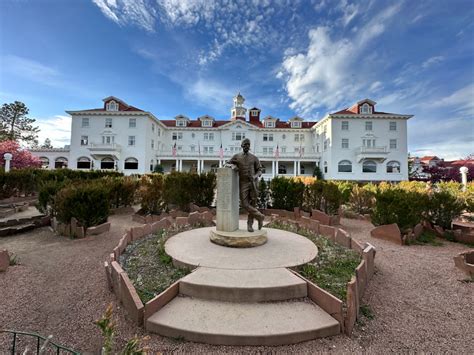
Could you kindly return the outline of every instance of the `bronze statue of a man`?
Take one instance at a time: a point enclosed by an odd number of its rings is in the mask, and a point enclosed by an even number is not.
[[[258,222],[258,228],[261,229],[263,224],[264,216],[256,207],[258,194],[257,186],[258,180],[262,173],[259,159],[254,155],[249,152],[250,146],[250,140],[246,138],[242,141],[241,145],[243,152],[234,155],[226,164],[235,170],[238,170],[239,176],[239,191],[241,206],[248,211],[247,227],[249,232],[253,232],[254,217]]]

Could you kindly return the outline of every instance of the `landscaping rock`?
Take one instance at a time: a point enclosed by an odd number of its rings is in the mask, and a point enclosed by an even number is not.
[[[387,225],[383,225],[376,227],[371,231],[371,235],[372,237],[382,239],[396,243],[400,245],[403,245],[401,233],[399,228],[397,224],[393,224]]]
[[[10,264],[10,258],[7,250],[5,248],[4,250],[0,250],[0,272],[3,272],[7,270]]]
[[[424,228],[422,224],[420,223],[416,225],[413,231],[414,238],[417,239],[420,237],[423,232]]]
[[[185,226],[189,224],[189,222],[188,217],[177,217],[176,220],[176,225],[179,226]]]
[[[105,222],[107,223],[100,224],[100,225],[87,228],[86,232],[86,236],[95,235],[102,234],[100,233],[108,232],[110,229],[110,222]]]
[[[191,212],[188,217],[188,222],[190,225],[194,225],[198,224],[200,220],[200,216],[199,212],[195,211],[193,212]]]
[[[437,236],[439,237],[443,237],[445,232],[443,228],[441,226],[435,225],[434,227],[434,231]]]
[[[330,216],[323,212],[315,209],[313,209],[311,213],[311,218],[318,220],[322,225],[328,225],[328,227],[331,223],[331,219]]]

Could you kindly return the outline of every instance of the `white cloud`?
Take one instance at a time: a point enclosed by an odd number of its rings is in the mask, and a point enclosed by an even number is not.
[[[474,84],[470,84],[456,91],[450,95],[436,100],[429,105],[432,107],[449,107],[454,111],[465,117],[470,118],[471,132],[474,130]]]
[[[230,110],[231,103],[232,98],[236,93],[232,91],[229,87],[222,84],[216,81],[201,78],[189,85],[185,85],[185,93],[188,99],[189,100],[197,103],[202,106],[208,107],[215,112],[222,112]]]
[[[61,148],[65,145],[70,144],[71,128],[71,117],[67,116],[58,115],[48,118],[38,118],[35,123],[39,126],[40,130],[38,137],[39,139],[39,143],[42,144],[47,137],[51,140],[53,146]]]
[[[148,0],[92,0],[99,8],[106,17],[120,25],[124,25],[129,23],[134,24],[150,32],[154,31],[156,13],[152,3]]]
[[[284,56],[281,72],[276,75],[284,78],[286,91],[292,101],[289,107],[301,114],[306,115],[323,106],[333,109],[349,98],[354,98],[358,92],[365,91],[367,87],[371,85],[369,76],[359,76],[360,80],[355,81],[352,76],[356,72],[360,72],[363,68],[359,65],[361,52],[365,56],[364,51],[374,38],[383,33],[389,20],[398,13],[400,6],[396,5],[386,9],[377,15],[357,32],[354,38],[344,38],[333,40],[330,28],[326,27],[318,27],[309,31],[309,45],[305,53]]]
[[[60,73],[56,69],[49,66],[43,64],[37,61],[26,58],[13,55],[8,55],[2,58],[3,66],[2,70],[4,70],[24,78],[45,84],[54,86],[58,84]]]
[[[445,60],[443,56],[435,56],[428,59],[421,64],[422,69],[426,69],[432,66],[440,63]]]

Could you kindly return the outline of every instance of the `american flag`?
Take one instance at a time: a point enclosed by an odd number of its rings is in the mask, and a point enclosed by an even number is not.
[[[176,142],[175,142],[173,147],[172,148],[172,156],[175,157],[177,156],[177,151]]]
[[[276,156],[274,157],[278,159],[280,157],[279,146],[278,144],[277,147],[274,155]]]
[[[200,142],[198,142],[198,154],[201,155]]]
[[[223,159],[224,157],[224,151],[222,145],[222,143],[221,143],[219,151],[219,155],[220,159]]]

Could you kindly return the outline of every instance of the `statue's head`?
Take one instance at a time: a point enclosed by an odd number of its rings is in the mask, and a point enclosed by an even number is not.
[[[247,138],[246,138],[242,140],[241,145],[242,148],[245,153],[247,153],[249,151],[250,147],[250,140]]]

